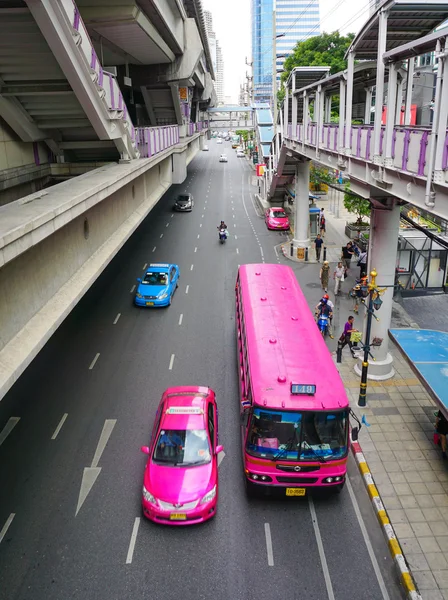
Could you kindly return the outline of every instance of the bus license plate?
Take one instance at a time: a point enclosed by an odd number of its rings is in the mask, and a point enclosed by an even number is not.
[[[154,304],[154,302],[146,302],[146,306],[153,306]]]
[[[286,495],[289,496],[305,496],[306,492],[306,488],[303,488],[296,487],[292,488],[286,488]]]
[[[171,513],[170,516],[170,520],[186,520],[186,514],[184,513]]]

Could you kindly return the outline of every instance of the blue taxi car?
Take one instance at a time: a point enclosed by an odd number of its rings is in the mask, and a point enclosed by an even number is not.
[[[179,266],[175,264],[154,263],[149,265],[143,278],[137,278],[138,285],[136,290],[135,303],[138,306],[151,307],[157,307],[170,306],[172,301],[173,294],[178,286],[178,281],[180,273]]]

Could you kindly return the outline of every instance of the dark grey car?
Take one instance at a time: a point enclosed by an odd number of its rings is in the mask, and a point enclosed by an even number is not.
[[[173,207],[174,211],[185,212],[192,211],[193,205],[194,207],[194,202],[192,194],[186,193],[178,196]]]

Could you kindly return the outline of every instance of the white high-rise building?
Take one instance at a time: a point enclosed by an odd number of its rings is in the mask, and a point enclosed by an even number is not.
[[[212,14],[209,10],[204,10],[206,28],[212,62],[215,74],[215,88],[218,99],[218,103],[223,104],[224,102],[224,92],[223,69],[223,65],[222,52],[213,29],[213,23]]]

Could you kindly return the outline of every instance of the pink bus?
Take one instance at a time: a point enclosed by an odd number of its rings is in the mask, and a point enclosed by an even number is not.
[[[275,488],[287,496],[304,496],[310,487],[330,488],[338,492],[343,488],[346,475],[349,445],[349,414],[353,416],[360,427],[359,421],[351,411],[342,381],[328,349],[319,331],[292,269],[288,266],[273,264],[249,264],[240,266],[236,283],[236,317],[243,455],[246,485],[249,494],[257,490],[269,492]],[[352,439],[356,439],[359,429],[355,426],[352,430]]]

